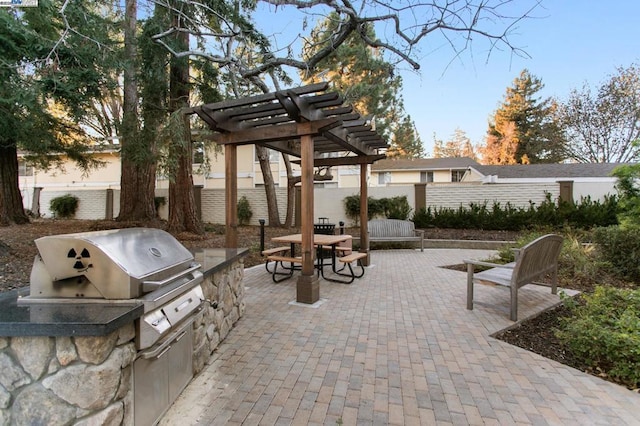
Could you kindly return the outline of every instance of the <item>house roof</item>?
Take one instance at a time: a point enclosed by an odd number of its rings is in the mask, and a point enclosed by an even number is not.
[[[566,178],[589,177],[609,177],[614,169],[620,165],[632,163],[576,163],[564,164],[539,164],[517,165],[480,165],[472,166],[475,170],[485,176],[489,176],[493,175],[503,179],[522,178]]]
[[[470,158],[466,157],[450,157],[448,158],[430,158],[408,159],[386,159],[378,161],[372,165],[372,171],[410,170],[421,170],[419,171],[435,170],[466,169],[471,166],[480,166],[477,162]]]

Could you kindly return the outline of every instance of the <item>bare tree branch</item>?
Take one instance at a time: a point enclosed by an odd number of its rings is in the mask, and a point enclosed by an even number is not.
[[[260,0],[264,3],[279,8],[297,8],[303,16],[327,17],[329,9],[341,21],[336,30],[321,48],[313,50],[314,54],[304,59],[293,54],[290,43],[286,49],[263,51],[259,60],[251,60],[251,65],[235,66],[242,69],[241,76],[248,79],[259,77],[275,68],[288,67],[304,71],[312,70],[321,61],[328,56],[352,34],[356,34],[370,47],[387,51],[416,70],[420,68],[417,48],[426,36],[438,33],[452,49],[455,59],[471,48],[475,37],[489,42],[487,61],[492,51],[505,49],[516,55],[526,56],[526,52],[512,43],[509,37],[523,19],[530,18],[535,10],[540,7],[541,0],[529,0],[525,2],[513,0],[476,0],[410,1],[406,5],[396,6],[391,1],[375,0],[360,0],[356,2],[344,0]],[[247,41],[248,34],[243,34],[243,30],[230,24],[227,19],[214,11],[202,1],[189,3],[194,7],[201,8],[201,13],[185,16],[197,30],[192,33],[202,38],[233,39],[239,43]],[[162,40],[177,29],[168,29],[154,36],[154,40],[169,50],[172,55],[179,57],[189,56],[198,57],[215,62],[222,66],[230,66],[236,62],[235,52],[227,49],[228,54],[214,53],[196,50],[177,52]],[[209,31],[207,23],[198,21],[194,16],[206,16],[212,12],[222,23],[223,31]],[[371,23],[390,31],[381,37],[374,39],[368,36],[364,29]],[[165,0],[154,0],[158,4],[169,7]],[[297,37],[309,40],[302,34]],[[286,54],[278,55],[279,51]]]

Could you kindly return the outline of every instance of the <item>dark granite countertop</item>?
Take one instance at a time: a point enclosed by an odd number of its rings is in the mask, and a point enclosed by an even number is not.
[[[246,256],[250,251],[246,248],[196,248],[190,250],[194,256],[195,262],[201,264],[204,276],[206,277],[229,265],[229,264]]]
[[[19,303],[18,299],[29,295],[29,288],[26,287],[0,294],[0,336],[101,336],[106,335],[122,326],[134,321],[143,315],[144,307],[142,303],[136,300],[124,301],[84,303]],[[248,254],[248,249],[211,249],[192,249],[196,261],[202,265],[202,270],[205,277],[218,271]]]
[[[40,303],[18,304],[18,298],[29,295],[29,287],[10,291],[0,295],[0,336],[99,336],[106,335],[126,324],[132,322],[143,314],[143,304],[134,300],[128,302],[106,303]]]

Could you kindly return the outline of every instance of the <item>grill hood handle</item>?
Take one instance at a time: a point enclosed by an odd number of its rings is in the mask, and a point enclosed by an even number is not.
[[[200,268],[202,266],[199,264],[192,264],[189,268],[180,272],[161,281],[142,281],[142,289],[143,293],[151,292],[159,288],[168,284],[173,281],[194,271]]]

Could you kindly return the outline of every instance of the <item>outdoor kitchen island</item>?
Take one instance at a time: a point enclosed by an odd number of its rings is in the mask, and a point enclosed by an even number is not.
[[[189,253],[193,262],[202,266],[190,274],[201,277],[197,284],[188,284],[185,293],[163,306],[178,310],[190,303],[196,294],[197,308],[146,350],[140,340],[140,324],[146,316],[145,295],[127,300],[92,301],[84,300],[25,303],[23,299],[28,299],[30,288],[23,288],[0,294],[0,426],[12,424],[83,425],[142,425],[155,423],[189,382],[204,366],[213,351],[227,335],[235,323],[244,314],[243,257],[248,253],[247,249],[196,249]],[[92,251],[93,259],[99,257]]]

